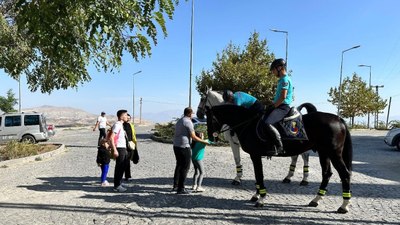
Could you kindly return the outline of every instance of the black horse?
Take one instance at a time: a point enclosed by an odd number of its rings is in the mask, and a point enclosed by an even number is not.
[[[322,170],[322,181],[317,195],[309,204],[309,206],[317,207],[318,203],[326,193],[328,183],[332,174],[331,163],[338,172],[342,183],[343,203],[337,211],[340,213],[347,213],[351,197],[350,184],[352,161],[352,143],[349,131],[344,121],[336,115],[316,111],[316,107],[309,103],[305,103],[298,107],[299,111],[303,108],[306,108],[308,113],[303,116],[304,127],[308,136],[308,141],[292,140],[283,140],[285,155],[280,156],[291,156],[300,154],[311,149],[318,152],[320,163]],[[237,134],[243,150],[249,154],[253,163],[255,173],[257,193],[250,199],[255,202],[255,207],[262,207],[267,193],[264,184],[262,157],[269,144],[259,139],[256,133],[256,126],[261,116],[255,115],[254,112],[243,107],[232,105],[219,105],[207,110],[207,116],[208,136],[212,137],[215,132],[220,132],[223,124],[229,125]]]

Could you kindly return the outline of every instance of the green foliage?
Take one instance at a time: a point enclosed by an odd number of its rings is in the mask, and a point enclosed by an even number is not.
[[[272,75],[269,71],[269,65],[274,59],[274,55],[268,51],[266,40],[259,40],[259,33],[256,32],[252,33],[244,50],[239,47],[231,43],[220,53],[217,54],[217,58],[212,65],[212,69],[208,70],[203,69],[200,75],[196,79],[196,89],[201,94],[205,92],[207,87],[211,87],[215,90],[220,90],[229,89],[233,91],[244,91],[254,96],[266,104],[270,104],[274,96],[275,87],[277,78]]]
[[[390,127],[388,128],[400,128],[400,120],[393,120],[391,121],[390,121],[388,126]]]
[[[12,89],[11,89],[7,91],[7,95],[6,97],[0,96],[0,110],[7,113],[10,112],[15,112],[14,105],[16,105],[18,102],[16,98],[15,99],[15,95],[12,91]]]
[[[166,142],[168,142],[172,143],[175,132],[175,125],[176,121],[172,121],[166,124],[161,124],[157,123],[155,126],[153,135],[158,138],[160,138]]]
[[[29,87],[32,91],[39,90],[44,93],[50,93],[55,89],[66,89],[70,87],[77,88],[80,83],[89,82],[91,78],[86,68],[92,61],[98,70],[110,71],[121,66],[123,53],[127,51],[137,62],[141,57],[151,56],[151,44],[157,45],[158,28],[162,31],[163,37],[167,36],[166,26],[164,16],[172,19],[175,8],[179,1],[175,0],[125,0],[113,1],[91,0],[76,0],[72,1],[58,0],[49,1],[45,0],[2,0],[0,4],[0,69],[4,69],[10,76],[17,80],[22,74],[26,74]]]
[[[159,140],[163,142],[172,143],[173,141],[174,136],[175,132],[175,127],[176,121],[172,121],[166,124],[158,124],[158,122],[155,126],[153,135],[155,136],[157,140]],[[207,126],[205,125],[200,124],[195,127],[196,131],[204,134],[204,139],[208,139],[207,130]],[[222,134],[220,134],[219,137],[219,143],[218,141],[217,145],[225,146],[229,144],[228,143],[224,138]]]
[[[380,112],[385,108],[387,104],[387,100],[383,100],[373,89],[369,88],[365,82],[355,73],[354,73],[352,78],[346,77],[343,82],[340,88],[342,91],[341,95],[340,114],[342,117],[351,119],[351,125],[355,124],[354,123],[354,118],[358,116],[364,116],[369,113]],[[336,88],[330,88],[329,94],[330,98],[328,101],[337,106],[339,103],[339,89],[335,87]]]

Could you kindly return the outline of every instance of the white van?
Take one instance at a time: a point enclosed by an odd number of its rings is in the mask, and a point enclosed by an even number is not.
[[[45,117],[42,113],[34,112],[24,112],[20,113],[7,113],[0,115],[0,143],[5,142],[12,140],[23,141],[27,141],[32,143],[36,143],[42,141],[46,141],[49,139]]]

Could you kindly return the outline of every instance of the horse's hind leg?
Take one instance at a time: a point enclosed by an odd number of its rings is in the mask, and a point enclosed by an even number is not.
[[[298,155],[294,156],[291,156],[291,163],[289,169],[289,171],[287,175],[282,182],[283,183],[290,183],[291,181],[291,177],[293,177],[295,170],[298,158]]]
[[[256,154],[251,154],[251,159],[253,163],[256,181],[256,192],[257,193],[252,196],[251,201],[256,201],[255,207],[263,207],[264,205],[264,199],[265,201],[267,191],[264,185],[263,168],[261,156]]]
[[[310,154],[308,150],[307,152],[305,152],[301,154],[303,161],[304,165],[303,166],[303,178],[300,184],[302,186],[307,186],[309,182],[308,183],[309,171],[309,156]]]
[[[318,206],[319,203],[318,203],[325,195],[327,191],[327,186],[332,175],[331,167],[330,163],[330,159],[326,156],[322,156],[321,153],[319,155],[320,163],[322,171],[322,182],[321,182],[319,190],[316,197],[309,203],[309,206],[315,207]]]
[[[336,211],[339,213],[347,213],[348,211],[348,206],[350,203],[351,196],[350,185],[350,173],[342,159],[337,157],[332,158],[332,163],[334,167],[338,172],[341,179],[342,185],[343,202],[339,209]]]

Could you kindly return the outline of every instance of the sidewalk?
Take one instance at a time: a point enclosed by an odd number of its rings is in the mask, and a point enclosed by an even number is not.
[[[61,141],[67,146],[73,145],[82,147],[67,147],[65,151],[40,161],[34,161],[5,168],[0,168],[0,224],[175,224],[355,224],[399,224],[400,207],[400,170],[398,166],[400,161],[400,152],[385,146],[381,133],[367,133],[366,137],[361,131],[353,135],[354,157],[352,184],[352,203],[349,214],[335,214],[342,201],[341,185],[336,170],[328,187],[329,193],[317,208],[306,207],[318,190],[321,175],[318,158],[312,152],[310,159],[310,183],[308,187],[298,186],[302,176],[302,160],[298,162],[295,176],[290,184],[282,184],[281,180],[286,176],[290,162],[290,158],[263,159],[265,182],[268,193],[268,200],[264,208],[256,209],[249,200],[254,192],[254,175],[252,165],[248,155],[242,151],[242,158],[244,170],[243,185],[234,187],[229,183],[235,174],[234,159],[228,147],[207,147],[205,157],[206,175],[203,182],[207,192],[178,195],[170,192],[175,162],[171,144],[156,143],[149,139],[148,128],[142,126],[138,131],[140,163],[132,166],[133,182],[129,184],[128,191],[124,193],[114,193],[111,187],[103,188],[99,186],[100,169],[95,164],[97,133],[86,129],[74,129],[59,131],[52,141],[57,142]],[[114,161],[110,164],[109,180],[111,184],[114,171]],[[193,172],[192,167],[186,183],[190,188]]]

